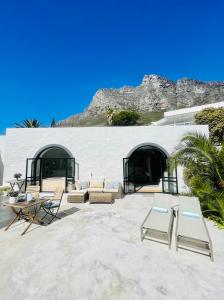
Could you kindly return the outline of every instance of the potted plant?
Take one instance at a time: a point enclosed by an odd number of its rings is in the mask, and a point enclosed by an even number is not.
[[[11,192],[10,191],[8,195],[9,197],[9,203],[16,203],[17,202],[18,192],[12,191]]]
[[[15,179],[18,180],[21,178],[22,174],[20,173],[15,173],[14,176]]]

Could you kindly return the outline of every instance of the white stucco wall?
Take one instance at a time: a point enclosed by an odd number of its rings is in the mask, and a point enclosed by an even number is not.
[[[52,144],[62,146],[68,149],[76,159],[76,161],[79,165],[79,179],[89,179],[91,172],[95,178],[105,178],[123,181],[123,158],[127,157],[128,153],[138,145],[149,143],[156,144],[165,149],[170,155],[177,145],[180,139],[185,133],[195,131],[201,132],[208,135],[208,126],[196,125],[194,126],[185,126],[177,127],[163,126],[159,127],[155,126],[123,127],[101,127],[69,128],[49,128],[27,129],[7,129],[6,134],[4,181],[11,179],[16,172],[20,172],[25,177],[26,158],[32,158],[40,149]],[[179,170],[179,186],[182,187],[181,175]]]
[[[4,184],[3,183],[3,179],[4,167],[4,157],[5,145],[6,137],[2,135],[1,137],[0,135],[0,185]]]

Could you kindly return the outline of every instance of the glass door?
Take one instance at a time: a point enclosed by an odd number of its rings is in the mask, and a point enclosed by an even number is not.
[[[163,193],[176,194],[178,194],[178,186],[177,171],[177,167],[173,168],[170,167],[170,162],[168,158],[167,161],[167,167],[165,172],[163,173],[162,182]]]
[[[40,158],[28,158],[26,161],[26,184],[25,182],[26,187],[29,185],[37,185],[41,186],[41,180],[42,174],[41,176],[42,166],[42,159]]]
[[[67,158],[65,159],[66,161],[66,192],[70,190],[68,189],[73,189],[72,187],[75,182],[75,158]]]
[[[72,186],[75,182],[75,158],[28,158],[26,161],[26,187],[29,185],[39,185],[41,190],[42,183],[42,179],[50,178],[55,177],[55,178],[60,177],[65,178],[65,188],[66,192],[70,187],[72,190]]]
[[[134,172],[134,162],[132,161],[128,158],[123,158],[123,177],[124,193],[126,194],[130,193],[134,193],[135,191],[135,182],[134,177],[135,179]]]

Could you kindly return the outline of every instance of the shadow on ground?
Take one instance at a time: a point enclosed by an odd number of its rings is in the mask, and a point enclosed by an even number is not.
[[[47,226],[53,223],[59,221],[64,218],[75,213],[79,211],[81,209],[75,208],[77,207],[73,207],[65,210],[60,211],[57,216],[57,218],[55,218],[52,222],[52,223],[48,223],[50,222],[52,218],[51,216],[47,216],[42,220],[43,222],[44,223],[40,225],[42,225]]]
[[[8,208],[3,206],[3,202],[6,201],[6,197],[5,197],[1,195],[0,198],[0,229],[4,228],[13,218],[15,216],[11,210],[11,209]]]
[[[4,207],[2,204],[5,200],[1,195],[0,197],[0,229],[6,227],[15,216],[13,212],[8,207]],[[43,226],[47,226],[62,219],[79,211],[81,209],[75,208],[77,207],[73,207],[68,209],[62,210],[60,210],[57,216],[59,218],[55,218],[50,224],[52,218],[51,216],[47,216],[43,219],[41,224],[39,224],[37,225]],[[10,229],[11,229],[19,224],[21,224],[21,220],[18,224],[18,222],[14,223]],[[39,218],[40,221],[43,216],[44,216],[44,212],[41,212]],[[27,231],[27,233],[33,230],[34,229],[31,229]]]

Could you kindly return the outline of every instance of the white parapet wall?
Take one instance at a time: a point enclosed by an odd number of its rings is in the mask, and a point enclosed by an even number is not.
[[[192,113],[196,113],[204,109],[209,108],[219,108],[224,107],[224,101],[220,101],[222,102],[219,102],[208,104],[186,108],[170,111],[168,111],[164,113],[164,117],[168,117],[180,115]]]
[[[123,158],[127,157],[134,149],[141,145],[146,144],[157,145],[169,155],[174,151],[182,136],[187,133],[196,131],[208,135],[208,127],[204,125],[175,127],[165,126],[160,127],[152,126],[118,127],[111,127],[57,128],[17,129],[7,129],[5,140],[4,177],[4,181],[10,180],[16,172],[20,172],[25,178],[26,166],[26,159],[35,157],[40,151],[40,150],[52,145],[64,147],[75,158],[79,168],[75,178],[85,179],[89,179],[91,174],[96,178],[106,178],[116,180],[123,181]],[[180,190],[184,186],[181,175],[179,173],[179,184]]]

